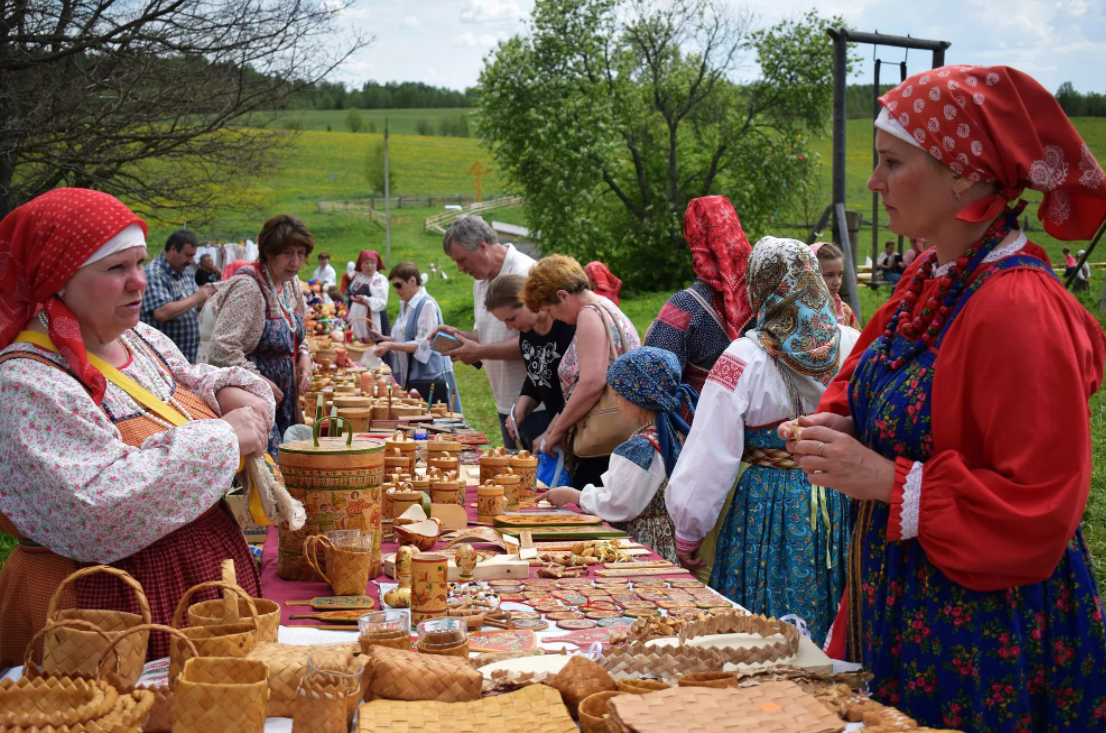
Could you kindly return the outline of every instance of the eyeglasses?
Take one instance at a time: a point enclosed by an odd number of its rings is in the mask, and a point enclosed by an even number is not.
[[[402,281],[393,281],[392,284],[393,288],[397,290],[401,290],[404,284]]]

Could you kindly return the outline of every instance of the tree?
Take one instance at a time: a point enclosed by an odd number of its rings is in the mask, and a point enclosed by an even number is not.
[[[364,119],[357,108],[350,108],[345,117],[345,124],[350,131],[356,133],[361,131],[364,127]]]
[[[365,165],[365,174],[371,191],[382,196],[385,190],[384,179],[384,145],[382,141],[371,148],[366,158]],[[393,151],[389,157],[388,184],[389,191],[395,194],[397,181],[394,154]]]
[[[348,0],[328,0],[324,4],[287,0],[24,0],[0,5],[0,159],[0,215],[40,193],[60,185],[91,187],[113,193],[150,212],[186,212],[190,219],[233,201],[242,180],[267,169],[294,132],[256,128],[265,122],[303,86],[321,80],[351,53],[372,41],[353,32],[339,42],[337,21]]]
[[[831,112],[833,49],[823,29],[830,24],[813,13],[760,31],[752,30],[749,15],[735,14],[710,0],[536,0],[529,34],[501,41],[481,73],[477,130],[513,186],[525,194],[529,226],[542,232],[543,246],[585,259],[602,259],[636,288],[670,288],[690,278],[690,258],[682,233],[682,215],[690,198],[721,193],[732,199],[751,237],[761,234],[774,211],[788,207],[802,187],[794,185],[809,174],[805,132],[822,132]],[[742,85],[733,81],[744,53],[756,57],[760,78]]]

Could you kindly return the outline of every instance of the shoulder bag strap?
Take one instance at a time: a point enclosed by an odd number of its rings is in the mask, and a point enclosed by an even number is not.
[[[612,362],[617,359],[620,355],[613,342],[613,336],[603,317],[604,312],[611,321],[611,323],[619,333],[623,355],[627,350],[627,341],[626,336],[617,318],[607,310],[605,306],[601,305],[601,300],[593,304],[598,307],[601,312],[601,318],[604,322],[604,326],[607,330],[608,340],[612,357]]]
[[[720,328],[724,334],[728,335],[728,331],[717,312],[712,303],[708,301],[692,287],[685,290],[692,298],[696,300],[713,319]]]
[[[89,362],[104,374],[106,378],[133,398],[137,402],[173,425],[178,427],[186,423],[188,419],[109,363],[91,353],[87,353]],[[32,331],[23,331],[16,337],[15,342],[30,343],[50,352],[59,353],[57,347],[53,344],[48,335]]]

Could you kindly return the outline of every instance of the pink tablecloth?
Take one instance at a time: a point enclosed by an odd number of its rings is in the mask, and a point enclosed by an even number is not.
[[[304,625],[317,625],[321,622],[314,620],[292,620],[288,617],[292,614],[308,614],[312,612],[307,606],[287,606],[284,602],[292,600],[306,600],[311,598],[331,595],[329,586],[322,581],[310,582],[284,580],[277,575],[277,532],[275,527],[270,527],[262,552],[261,580],[263,597],[277,602],[281,605],[282,617],[281,624],[289,626]],[[477,486],[470,486],[467,490],[466,509],[471,523],[476,519],[475,505]],[[377,601],[377,608],[381,608],[378,587],[370,581],[365,593]],[[399,546],[395,543],[384,543],[383,554],[394,553]],[[649,556],[641,555],[641,559],[657,560],[661,558],[656,553],[650,552]],[[391,578],[383,575],[376,579],[382,582],[393,582]],[[490,549],[494,548],[477,544],[477,548],[486,547]],[[682,573],[676,570],[673,575]],[[594,569],[589,575],[594,576]],[[532,567],[531,574],[536,571]]]

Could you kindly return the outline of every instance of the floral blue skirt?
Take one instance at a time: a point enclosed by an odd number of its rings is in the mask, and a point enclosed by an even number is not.
[[[846,584],[846,566],[851,528],[851,499],[838,492],[811,486],[802,470],[750,465],[739,480],[730,510],[718,538],[715,562],[710,585],[751,612],[778,617],[792,613],[804,619],[815,643],[821,645],[834,620]],[[784,449],[774,426],[746,431],[746,446]]]
[[[1081,530],[1077,530],[1052,576],[1047,581],[990,592],[972,591],[952,581],[930,563],[917,540],[886,543],[885,532],[890,506],[873,502],[870,520],[862,510],[857,532],[864,531],[861,632],[864,668],[875,675],[871,692],[878,701],[898,707],[923,725],[952,728],[979,733],[1014,733],[1106,730],[1106,647],[1102,606]]]

